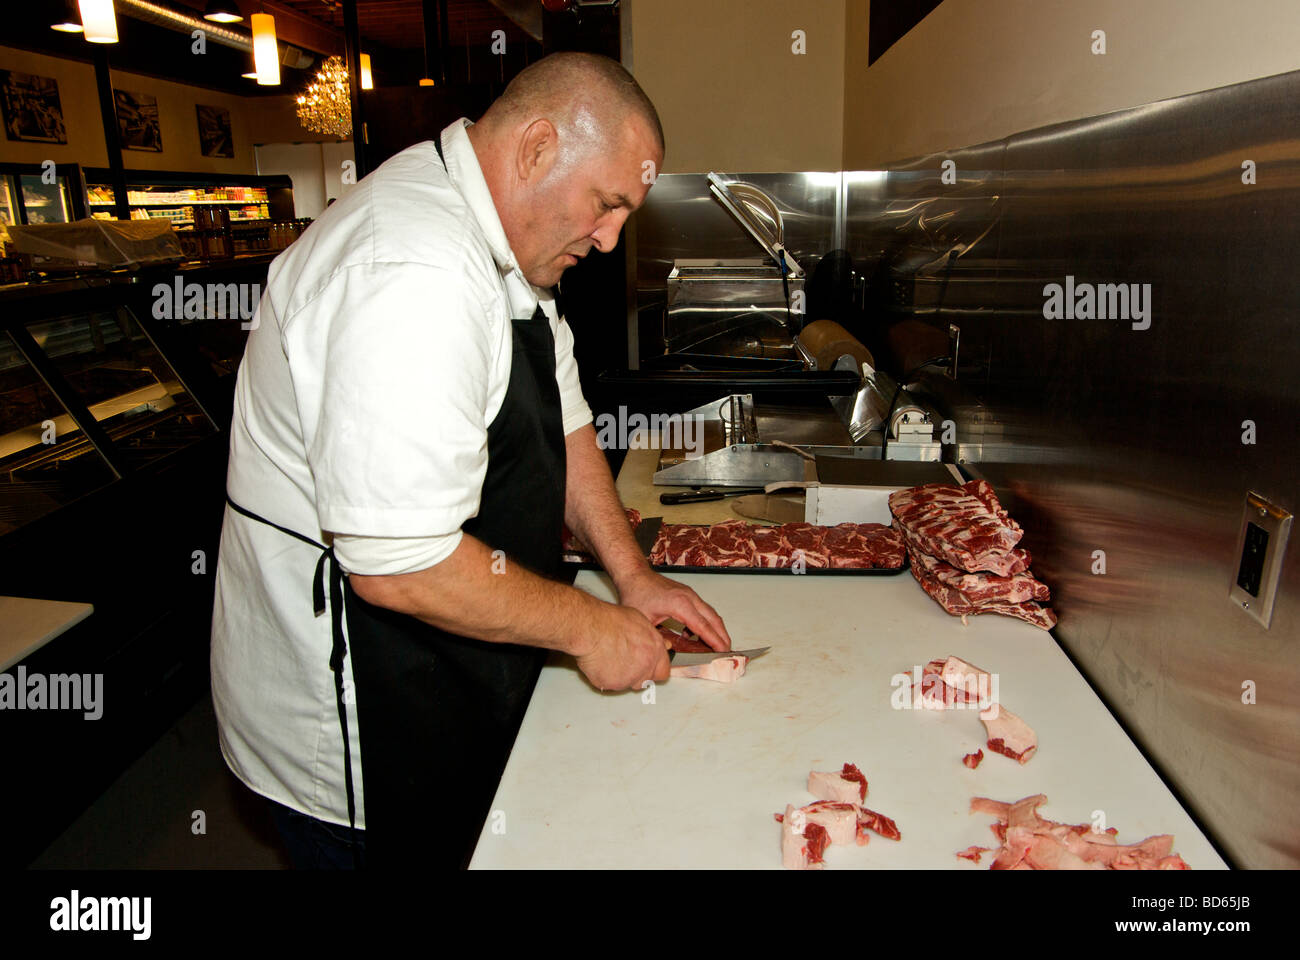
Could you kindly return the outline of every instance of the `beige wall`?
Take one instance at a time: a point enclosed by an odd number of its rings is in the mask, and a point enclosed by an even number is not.
[[[282,96],[268,96],[248,98],[245,102],[245,114],[247,118],[250,139],[254,145],[276,143],[340,143],[337,138],[312,132],[303,127],[296,115],[296,96],[287,94]]]
[[[0,161],[38,164],[48,159],[57,163],[79,163],[86,166],[106,166],[108,162],[95,83],[94,68],[91,64],[57,58],[8,47],[0,46],[0,69],[53,78],[57,83],[67,139],[64,145],[15,141],[8,139],[7,133],[0,133]]]
[[[123,150],[126,169],[185,171],[242,174],[256,174],[253,143],[274,140],[314,141],[322,138],[298,127],[290,96],[248,98],[113,69],[111,73],[113,88],[156,96],[159,110],[162,152]],[[0,161],[36,163],[52,158],[56,163],[75,162],[84,166],[103,167],[108,163],[103,134],[93,65],[0,46],[0,69],[56,78],[69,143],[62,145],[13,141],[0,133]],[[235,156],[229,159],[203,156],[199,145],[196,104],[223,107],[230,112]]]
[[[946,0],[871,66],[867,68],[868,0],[846,0],[843,169],[875,169],[891,161],[984,142],[1046,124],[1096,115],[1196,91],[1300,69],[1300,3],[1295,0],[979,0]],[[1105,30],[1106,55],[1091,54],[1092,31]]]
[[[841,166],[845,45],[843,39],[845,0],[625,0],[623,11],[631,48],[623,57],[659,110],[668,144],[664,172],[836,170]],[[798,28],[806,33],[806,54],[792,54],[792,32]]]
[[[128,169],[184,171],[242,174],[256,174],[256,167],[246,114],[248,100],[238,96],[112,69],[111,74],[114,89],[153,95],[158,103],[162,151],[157,153],[123,148],[123,164]],[[200,104],[224,108],[230,112],[234,158],[203,157],[199,141],[196,107]]]

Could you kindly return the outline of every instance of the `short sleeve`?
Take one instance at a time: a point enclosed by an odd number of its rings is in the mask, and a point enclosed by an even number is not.
[[[568,323],[560,320],[555,327],[556,378],[560,394],[563,428],[566,435],[593,421],[592,412],[583,395],[576,361],[573,355],[574,338]]]
[[[346,573],[372,576],[407,574],[426,569],[441,562],[453,553],[462,540],[463,534],[458,531],[443,536],[418,538],[385,538],[336,535],[333,540],[335,554]]]
[[[336,272],[315,298],[284,325],[283,339],[290,367],[321,528],[337,535],[386,538],[447,538],[476,513],[487,462],[487,411],[493,368],[500,352],[499,327],[491,322],[490,307],[464,274],[422,264],[384,263],[352,266]]]

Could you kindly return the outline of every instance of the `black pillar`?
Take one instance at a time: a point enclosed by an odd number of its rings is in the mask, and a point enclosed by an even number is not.
[[[368,139],[361,94],[360,41],[356,0],[342,0],[345,44],[345,55],[349,80],[354,149],[357,179],[363,178],[369,171],[366,158]]]
[[[130,212],[120,139],[106,45],[94,43],[93,56],[97,88],[111,183],[114,195],[114,216],[121,220],[130,220]]]

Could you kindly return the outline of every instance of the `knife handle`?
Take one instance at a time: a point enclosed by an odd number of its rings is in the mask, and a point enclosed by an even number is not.
[[[687,492],[667,493],[661,494],[660,499],[661,504],[668,505],[714,501],[724,499],[725,494],[714,491],[685,491]]]

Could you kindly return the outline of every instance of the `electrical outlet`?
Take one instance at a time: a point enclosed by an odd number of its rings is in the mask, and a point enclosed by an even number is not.
[[[1293,518],[1292,514],[1252,491],[1247,496],[1234,558],[1234,581],[1230,588],[1230,599],[1265,627],[1269,628],[1286,546]]]

